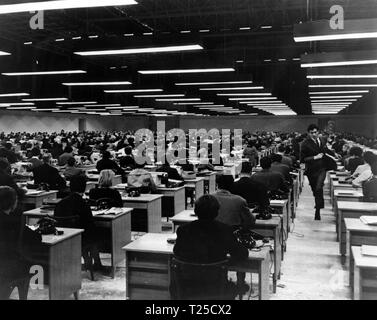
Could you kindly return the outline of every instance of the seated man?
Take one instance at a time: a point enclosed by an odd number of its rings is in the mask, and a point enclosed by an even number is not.
[[[0,158],[6,158],[10,164],[16,163],[19,159],[20,161],[20,156],[15,153],[12,149],[13,147],[11,143],[9,141],[1,146],[0,147]]]
[[[71,194],[59,202],[55,207],[54,214],[57,218],[73,217],[77,217],[79,218],[76,228],[80,229],[84,229],[82,240],[82,244],[83,248],[82,253],[84,260],[86,269],[89,270],[92,263],[92,258],[94,261],[94,270],[99,270],[103,269],[96,243],[96,236],[94,222],[92,212],[90,207],[83,198],[86,187],[86,178],[83,176],[76,176],[71,179],[70,184]]]
[[[251,180],[261,183],[266,187],[269,192],[277,192],[275,191],[289,192],[288,187],[285,182],[284,177],[281,173],[271,171],[271,159],[268,157],[264,157],[260,160],[260,164],[263,170],[252,175]]]
[[[58,161],[59,166],[65,166],[67,163],[68,159],[74,157],[73,152],[73,148],[71,146],[67,146],[64,150],[64,153],[59,156]]]
[[[231,193],[231,189],[234,181],[233,176],[229,175],[222,175],[217,178],[218,191],[212,195],[216,198],[220,205],[219,213],[216,219],[217,220],[230,226],[235,228],[242,227],[247,229],[252,227],[255,222],[255,218],[250,212],[245,199],[237,195]]]
[[[289,169],[292,169],[293,167],[293,162],[292,158],[286,155],[286,152],[290,150],[287,146],[286,148],[282,143],[281,145],[279,145],[277,154],[281,155],[282,157],[281,163],[289,167]]]
[[[12,282],[17,281],[19,291],[19,296],[20,300],[26,300],[30,277],[30,268],[33,263],[29,261],[25,256],[31,256],[31,251],[41,244],[41,236],[27,228],[23,227],[22,218],[16,214],[17,202],[17,194],[15,190],[7,186],[0,186],[0,275],[0,300],[8,299],[13,290],[13,286]]]
[[[102,159],[98,161],[96,165],[96,169],[100,172],[103,170],[113,170],[115,174],[119,175],[123,175],[124,174],[124,170],[121,168],[119,166],[115,161],[111,159],[111,153],[108,151],[104,151],[102,154]]]
[[[42,183],[46,183],[50,189],[55,190],[63,191],[66,187],[66,182],[60,174],[58,170],[50,165],[51,157],[50,155],[45,155],[43,158],[43,165],[38,167],[33,170],[34,183],[38,185]]]
[[[29,161],[32,165],[30,169],[31,172],[33,169],[38,167],[42,165],[43,164],[42,160],[40,160],[41,153],[39,148],[33,148],[31,151],[31,158],[28,159],[28,163]]]
[[[172,180],[176,180],[183,181],[183,177],[178,173],[177,169],[171,167],[169,163],[166,160],[165,164],[164,164],[155,171],[160,172],[164,172],[168,174],[168,179]]]
[[[371,202],[377,202],[377,162],[373,162],[371,169],[372,173],[372,177],[367,181],[363,183],[363,187],[364,201]]]
[[[136,163],[134,158],[132,154],[132,149],[130,146],[126,146],[124,149],[125,156],[121,157],[119,163],[120,161],[120,166],[123,168],[129,168],[133,169],[136,167]]]
[[[281,173],[284,177],[285,181],[288,185],[292,185],[293,183],[293,179],[290,174],[290,167],[282,163],[282,156],[279,154],[272,154],[271,157],[272,164],[271,165],[271,171]]]
[[[63,173],[66,179],[69,180],[73,177],[75,176],[79,176],[80,175],[85,176],[85,172],[83,170],[76,167],[76,161],[74,157],[72,157],[67,160],[67,166]]]
[[[232,194],[239,195],[247,201],[249,207],[253,207],[256,205],[262,208],[268,207],[270,203],[268,197],[267,190],[264,185],[251,179],[250,178],[252,174],[252,164],[249,162],[242,163],[242,167],[239,181],[233,183],[231,190]]]
[[[90,190],[89,195],[90,200],[97,200],[105,198],[110,199],[113,207],[123,207],[122,199],[118,190],[112,189],[114,179],[115,175],[112,170],[103,170],[100,174],[98,185],[98,187]]]
[[[234,235],[231,227],[216,220],[215,220],[218,215],[220,204],[213,195],[204,195],[195,202],[195,212],[198,217],[198,220],[179,227],[177,231],[177,239],[174,248],[174,255],[181,260],[186,262],[207,264],[219,262],[226,259],[229,254],[232,260],[242,260],[248,258],[248,250],[240,244],[239,244]],[[228,296],[223,298],[231,299],[235,297],[235,290],[229,285]],[[202,294],[202,287],[200,283],[197,291]],[[212,283],[215,290],[218,283]]]

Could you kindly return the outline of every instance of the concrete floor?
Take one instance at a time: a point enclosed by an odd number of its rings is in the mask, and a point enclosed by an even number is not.
[[[350,299],[350,290],[348,284],[348,272],[341,264],[335,230],[335,218],[327,199],[326,206],[322,213],[322,221],[314,221],[314,200],[307,182],[305,182],[305,187],[300,197],[297,212],[293,233],[289,234],[285,259],[282,264],[282,271],[281,278],[278,283],[277,293],[270,296],[270,300],[327,300]],[[115,280],[100,274],[95,274],[96,281],[90,281],[87,273],[83,272],[82,288],[80,295],[80,300],[120,300],[125,299],[125,270],[123,265],[118,269]],[[29,299],[42,300],[48,299],[48,290],[29,290]],[[109,264],[109,256],[103,256],[104,264]],[[231,272],[230,277],[235,281],[235,274]],[[255,299],[256,292],[252,292],[251,299]],[[12,296],[17,300],[17,295],[15,291]],[[242,299],[248,299],[250,295],[245,295]],[[252,288],[257,291],[255,283]],[[246,279],[250,281],[250,276]]]

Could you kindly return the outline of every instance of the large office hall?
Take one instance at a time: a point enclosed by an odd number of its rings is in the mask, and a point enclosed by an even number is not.
[[[143,315],[179,318],[189,315],[228,313],[235,316],[241,307],[267,300],[377,300],[377,1],[371,0],[202,0],[0,0],[0,300],[13,300],[126,301],[129,308],[139,307]]]

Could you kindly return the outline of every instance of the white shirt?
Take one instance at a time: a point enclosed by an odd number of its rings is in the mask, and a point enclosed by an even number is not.
[[[352,181],[352,183],[353,185],[361,187],[363,183],[364,182],[368,180],[372,175],[372,172],[370,166],[368,165],[369,168],[368,168],[361,173],[357,178]]]
[[[357,177],[363,172],[366,170],[371,169],[370,165],[368,163],[364,163],[366,164],[360,165],[358,166],[354,172],[352,176],[352,177],[356,178]]]

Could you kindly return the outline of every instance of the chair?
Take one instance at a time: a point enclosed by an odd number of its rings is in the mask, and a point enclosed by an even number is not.
[[[233,299],[236,295],[235,285],[233,289],[227,279],[227,260],[209,264],[198,264],[181,261],[175,257],[173,257],[171,262],[170,269],[171,278],[170,287],[171,296],[173,300],[226,300]]]

